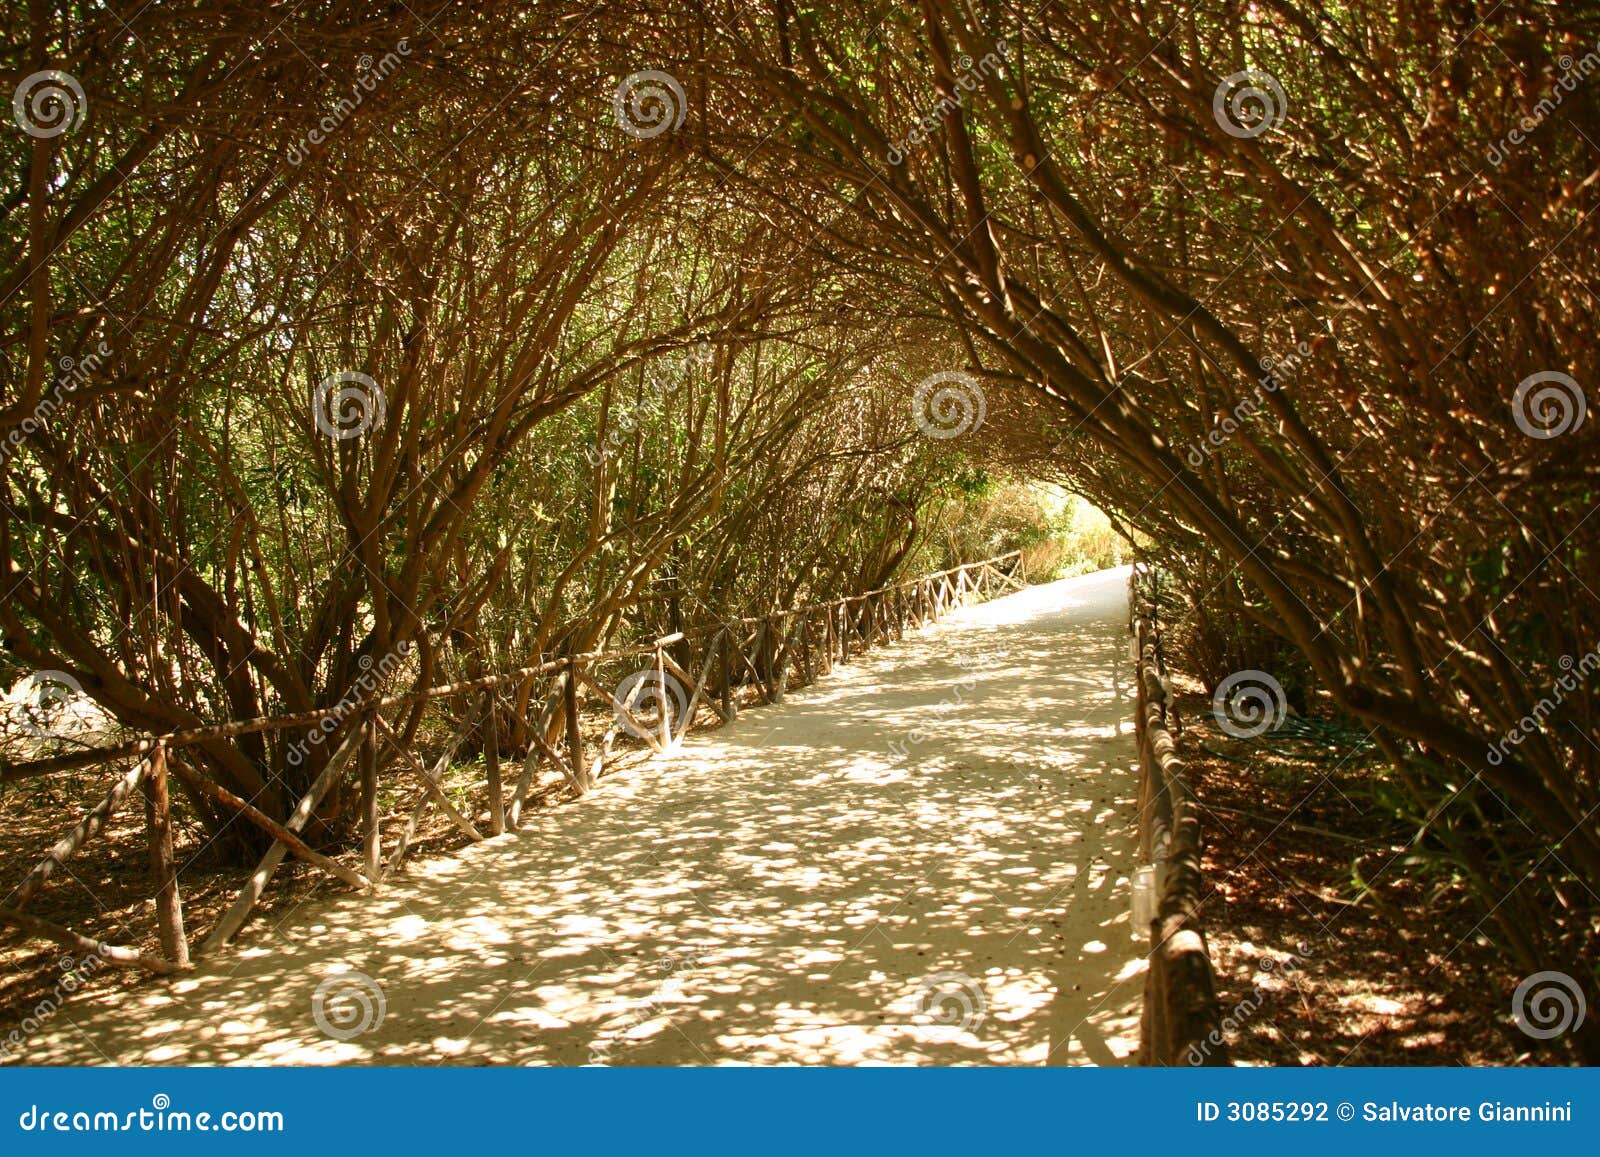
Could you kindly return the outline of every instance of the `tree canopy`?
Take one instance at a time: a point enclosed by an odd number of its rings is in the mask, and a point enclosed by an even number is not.
[[[326,1],[279,7],[210,0],[179,6],[34,1],[8,10],[5,78],[17,88],[0,227],[0,547],[6,663],[70,676],[126,729],[152,733],[337,704],[378,657],[415,645],[417,685],[849,593],[974,550],[1018,545],[1003,527],[958,541],[1001,477],[1056,482],[1098,506],[1183,592],[1187,662],[1210,684],[1251,667],[1357,721],[1389,757],[1385,800],[1416,827],[1407,866],[1473,890],[1507,957],[1526,970],[1600,959],[1600,646],[1596,426],[1584,413],[1600,371],[1594,328],[1600,141],[1600,14],[1583,4],[1080,0],[662,0],[652,5]],[[288,762],[289,738],[253,734],[206,744],[202,771],[282,817],[320,767]]]

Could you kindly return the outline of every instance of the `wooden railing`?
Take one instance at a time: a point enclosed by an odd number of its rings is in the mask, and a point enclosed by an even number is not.
[[[366,696],[322,710],[199,727],[0,768],[0,780],[12,782],[87,766],[132,760],[132,764],[0,905],[0,922],[100,958],[108,965],[168,973],[189,967],[190,950],[173,851],[169,777],[176,776],[193,795],[263,831],[273,841],[233,902],[195,951],[201,956],[226,944],[243,926],[284,859],[290,855],[359,891],[374,891],[401,866],[428,809],[436,806],[469,842],[517,829],[541,766],[548,764],[580,795],[595,787],[623,734],[632,734],[658,753],[672,750],[705,716],[718,724],[736,719],[742,696],[759,703],[783,701],[785,689],[810,683],[875,645],[894,640],[966,603],[1024,587],[1020,552],[1014,552],[860,594],[765,616],[716,623],[628,648],[568,655],[482,678],[387,695],[376,677]],[[107,823],[137,790],[143,795],[161,955],[106,943],[22,910]],[[280,822],[206,776],[182,756],[197,745],[265,732],[298,733],[292,744],[303,757],[326,740],[332,752],[288,817]],[[354,759],[359,773],[360,869],[312,848],[300,834]],[[458,749],[475,730],[482,738],[489,833],[453,803],[441,782]],[[469,704],[450,739],[429,767],[408,742],[427,707],[450,699]],[[386,856],[379,812],[379,774],[391,764],[415,782],[415,798]],[[528,704],[520,723],[527,740],[515,780],[506,776],[498,730],[503,719],[517,720],[519,704]],[[596,749],[587,746],[581,721],[593,695],[609,703],[611,721]],[[388,658],[374,669],[387,676]],[[384,719],[404,711],[404,723]]]
[[[1174,738],[1176,713],[1170,702],[1162,643],[1160,610],[1149,572],[1139,563],[1129,577],[1130,619],[1136,666],[1136,731],[1140,764],[1138,848],[1140,863],[1154,866],[1158,909],[1150,928],[1150,950],[1141,1027],[1140,1064],[1228,1066],[1227,1044],[1221,1032],[1213,969],[1199,915],[1202,894],[1202,836],[1197,802]]]

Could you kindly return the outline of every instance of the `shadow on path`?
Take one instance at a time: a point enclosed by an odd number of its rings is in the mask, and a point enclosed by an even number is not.
[[[27,1046],[24,1063],[860,1064],[879,1063],[1117,1064],[1134,1052],[1143,957],[1129,933],[1127,902],[1136,778],[1126,688],[1125,569],[1038,587],[960,613],[724,729],[691,737],[675,755],[608,777],[590,799],[532,816],[528,829],[413,868],[374,899],[328,895],[304,905],[277,928],[251,926],[236,951],[181,979],[69,1003]]]

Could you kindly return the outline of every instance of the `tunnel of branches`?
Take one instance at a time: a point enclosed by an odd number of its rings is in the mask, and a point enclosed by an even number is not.
[[[1571,2],[1081,0],[717,0],[138,4],[38,0],[6,7],[6,87],[44,68],[71,73],[84,95],[70,132],[7,135],[0,242],[0,542],[5,685],[35,671],[65,672],[122,730],[151,735],[338,704],[381,656],[407,654],[399,685],[428,686],[849,594],[1024,544],[981,510],[999,478],[1058,486],[1094,505],[1164,583],[1176,665],[1209,688],[1241,668],[1274,671],[1297,711],[1345,719],[1380,748],[1369,798],[1409,833],[1393,870],[1460,897],[1511,977],[1549,968],[1578,974],[1593,992],[1600,925],[1600,707],[1588,658],[1600,644],[1596,424],[1582,410],[1600,376],[1595,327],[1600,175],[1600,12]],[[291,759],[292,731],[214,739],[186,753],[187,770],[284,820],[328,751]],[[180,822],[211,830],[220,863],[251,864],[272,840],[175,779]],[[4,791],[39,791],[71,756],[66,742],[7,750]],[[348,813],[325,816],[316,839],[333,851],[356,839]],[[495,742],[517,751],[531,715],[508,712]],[[1276,79],[1228,100],[1239,73]]]

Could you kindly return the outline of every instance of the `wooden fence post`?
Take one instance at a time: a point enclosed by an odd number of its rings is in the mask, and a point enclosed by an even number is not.
[[[768,633],[772,640],[770,645],[771,657],[770,664],[774,702],[783,703],[786,690],[789,653],[789,635],[787,615],[780,614],[771,617],[776,629]]]
[[[275,842],[262,859],[227,911],[222,916],[201,945],[198,954],[205,955],[221,947],[242,927],[289,848],[281,840]],[[359,744],[360,730],[352,727],[283,825],[289,831],[297,833],[305,827],[313,811],[341,773],[345,763],[354,753]]]
[[[730,723],[738,715],[733,693],[733,671],[730,652],[730,628],[723,626],[718,635],[720,653],[721,699],[724,719]]]
[[[773,666],[774,651],[773,638],[773,619],[770,615],[765,618],[760,629],[760,636],[756,646],[756,658],[763,689],[764,701],[770,703],[776,700],[774,671]]]
[[[1137,604],[1132,612],[1135,645],[1136,727],[1140,762],[1139,859],[1155,863],[1159,908],[1151,929],[1151,943],[1141,1023],[1139,1061],[1141,1065],[1177,1065],[1182,1063],[1226,1066],[1230,1063],[1215,986],[1215,977],[1200,920],[1202,843],[1197,802],[1167,722],[1166,697],[1160,674],[1160,627],[1153,608]],[[1130,594],[1137,599],[1137,583],[1130,582]]]
[[[190,962],[174,860],[166,748],[159,743],[149,755],[149,770],[142,785],[146,806],[150,868],[156,891],[155,896],[159,933],[163,954],[176,967],[187,968]]]
[[[1145,724],[1146,690],[1143,675],[1143,657],[1146,633],[1144,617],[1135,611],[1134,636],[1135,658],[1133,678],[1135,693],[1134,711],[1136,740],[1140,769],[1138,789],[1138,812],[1137,841],[1139,862],[1145,864],[1152,863],[1153,844],[1152,839],[1151,805],[1154,780],[1150,755],[1148,730]]]
[[[541,723],[536,717],[531,719],[533,695],[529,694],[526,709],[517,715],[523,731],[528,737],[527,748],[517,782],[513,789],[510,801],[506,809],[506,824],[509,831],[515,832],[520,831],[520,820],[526,794],[530,789],[537,772],[537,766],[540,755],[537,744],[532,737],[532,732]],[[519,697],[514,691],[512,702],[514,711]]]
[[[150,763],[147,755],[141,757],[113,786],[108,794],[77,823],[53,848],[10,895],[11,906],[19,911],[46,884],[51,876],[81,849],[83,845],[106,826],[110,819],[149,773]]]
[[[485,691],[484,722],[484,749],[490,816],[491,831],[493,835],[502,835],[506,830],[504,792],[499,745],[498,722],[498,706],[496,688],[492,686]]]
[[[360,802],[363,842],[363,863],[366,876],[375,886],[381,879],[381,842],[379,814],[378,771],[378,745],[374,711],[364,716],[359,725],[362,732],[359,761],[361,795]]]
[[[674,701],[668,694],[663,648],[658,644],[655,650],[655,663],[659,710],[658,734],[663,754],[671,750],[673,743],[673,723],[671,707]]]
[[[766,628],[763,624],[758,626],[750,642],[752,652],[746,654],[744,642],[740,642],[740,654],[742,663],[746,664],[757,681],[757,688],[763,703],[769,700],[763,661],[763,652]]]
[[[801,633],[802,663],[803,677],[806,684],[814,683],[816,678],[812,650],[812,618],[809,611],[802,611],[801,616]]]
[[[579,705],[578,692],[578,658],[574,656],[569,658],[566,682],[564,689],[567,739],[574,780],[586,791],[593,786],[585,766],[582,736],[578,712]]]

